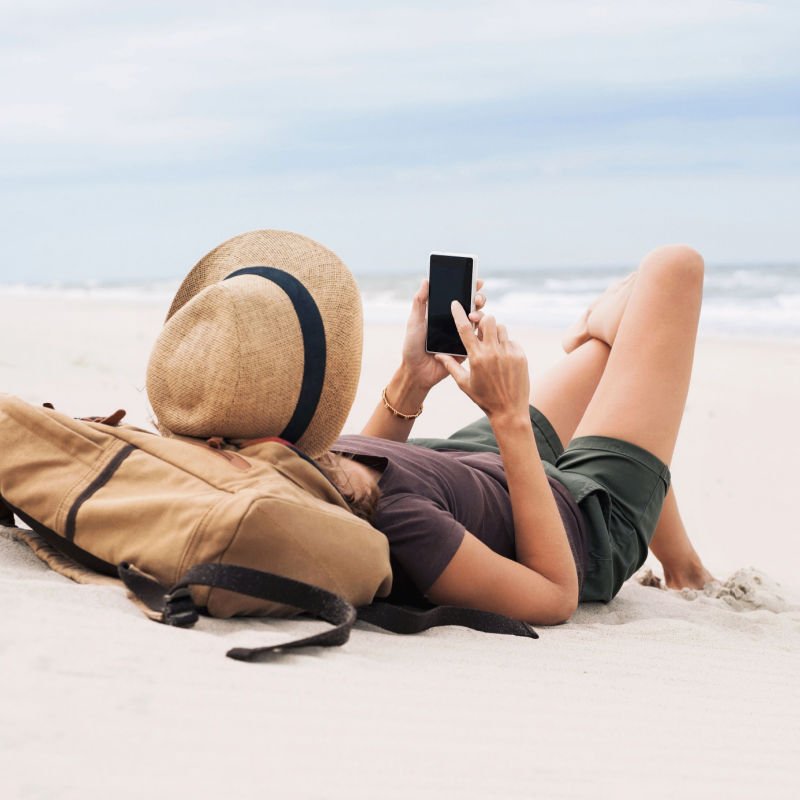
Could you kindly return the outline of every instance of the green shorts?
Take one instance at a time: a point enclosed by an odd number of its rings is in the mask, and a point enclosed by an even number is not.
[[[538,450],[546,473],[560,482],[570,491],[585,519],[589,537],[587,544],[589,562],[580,597],[581,602],[594,601],[609,602],[619,591],[624,582],[639,569],[645,560],[671,478],[669,468],[649,451],[629,442],[605,436],[585,436],[571,440],[565,450],[552,426],[539,410],[530,406],[530,416]],[[445,439],[415,438],[410,443],[440,450],[447,449],[500,452],[488,418],[484,416]]]

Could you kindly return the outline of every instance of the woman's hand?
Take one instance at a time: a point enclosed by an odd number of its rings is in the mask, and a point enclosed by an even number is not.
[[[467,351],[470,369],[468,373],[452,356],[436,353],[435,358],[452,376],[458,385],[486,414],[491,420],[522,418],[529,420],[530,381],[526,356],[521,346],[510,340],[505,326],[497,324],[493,316],[482,316],[476,335],[462,306],[455,300],[451,308],[459,335]]]
[[[402,356],[403,366],[416,384],[427,391],[448,375],[447,368],[426,351],[427,313],[429,282],[425,278],[413,299],[411,312],[407,324]],[[481,321],[486,300],[484,294],[476,293],[475,298],[476,311],[468,315],[462,311],[472,334],[472,323],[476,324]],[[477,291],[482,288],[484,281],[479,279],[477,283]],[[465,359],[459,357],[455,363],[459,363]]]

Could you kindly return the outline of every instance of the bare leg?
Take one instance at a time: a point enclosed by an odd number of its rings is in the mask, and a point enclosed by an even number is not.
[[[572,438],[603,373],[609,357],[609,348],[597,339],[590,339],[574,346],[567,357],[536,380],[531,401],[550,419],[563,445]],[[652,551],[663,564],[667,585],[673,588],[688,586],[699,588],[713,578],[703,566],[688,537],[679,513],[674,492],[671,488],[667,494],[661,516],[651,543]],[[633,287],[635,273],[596,300],[583,320],[587,322],[590,313],[594,315],[594,333],[601,333],[613,343]],[[661,248],[646,258],[662,262],[666,256],[693,253],[686,248]],[[664,305],[668,312],[669,302]]]
[[[649,548],[663,565],[665,581],[668,587],[677,589],[685,587],[699,589],[704,587],[706,583],[712,582],[714,578],[703,565],[699,556],[690,541],[680,515],[672,485],[667,493],[655,532]]]
[[[570,441],[602,377],[611,349],[599,340],[590,338],[545,372],[533,378],[530,402],[544,414],[553,426],[564,447]]]
[[[574,436],[601,435],[629,441],[649,451],[666,464],[671,462],[689,387],[702,297],[703,260],[695,251],[685,246],[676,245],[657,248],[646,256],[641,265],[619,326],[604,373]]]
[[[536,379],[530,400],[551,422],[562,444],[566,445],[572,438],[604,371],[611,349],[604,343],[596,339],[591,339],[576,348],[567,356]],[[651,550],[664,567],[665,581],[669,588],[701,588],[714,578],[706,569],[690,541],[678,510],[674,489],[670,486],[651,544]]]
[[[611,285],[589,306],[576,323],[569,328],[562,339],[562,348],[568,353],[592,338],[598,339],[611,346],[614,341],[638,272],[633,272],[620,281]]]

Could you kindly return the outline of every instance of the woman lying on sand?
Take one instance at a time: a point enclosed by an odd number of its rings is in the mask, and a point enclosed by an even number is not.
[[[479,310],[469,315],[455,302],[452,313],[468,354],[469,373],[453,357],[425,353],[427,281],[415,295],[400,365],[361,435],[341,436],[320,463],[355,510],[388,536],[395,578],[391,599],[400,602],[460,605],[504,614],[536,624],[556,624],[570,619],[580,601],[610,601],[645,560],[649,546],[662,563],[668,587],[701,587],[712,578],[688,539],[670,483],[669,469],[688,391],[702,297],[704,262],[689,246],[663,246],[648,254],[635,272],[600,296],[564,338],[565,359],[537,378],[531,395],[526,354],[495,319]],[[486,415],[447,439],[406,439],[430,389],[449,375]],[[486,301],[478,294],[478,310]]]

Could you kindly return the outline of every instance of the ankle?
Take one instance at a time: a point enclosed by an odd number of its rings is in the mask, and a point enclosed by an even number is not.
[[[695,552],[692,557],[678,563],[674,562],[662,563],[664,574],[665,582],[669,588],[702,588],[714,579]]]

